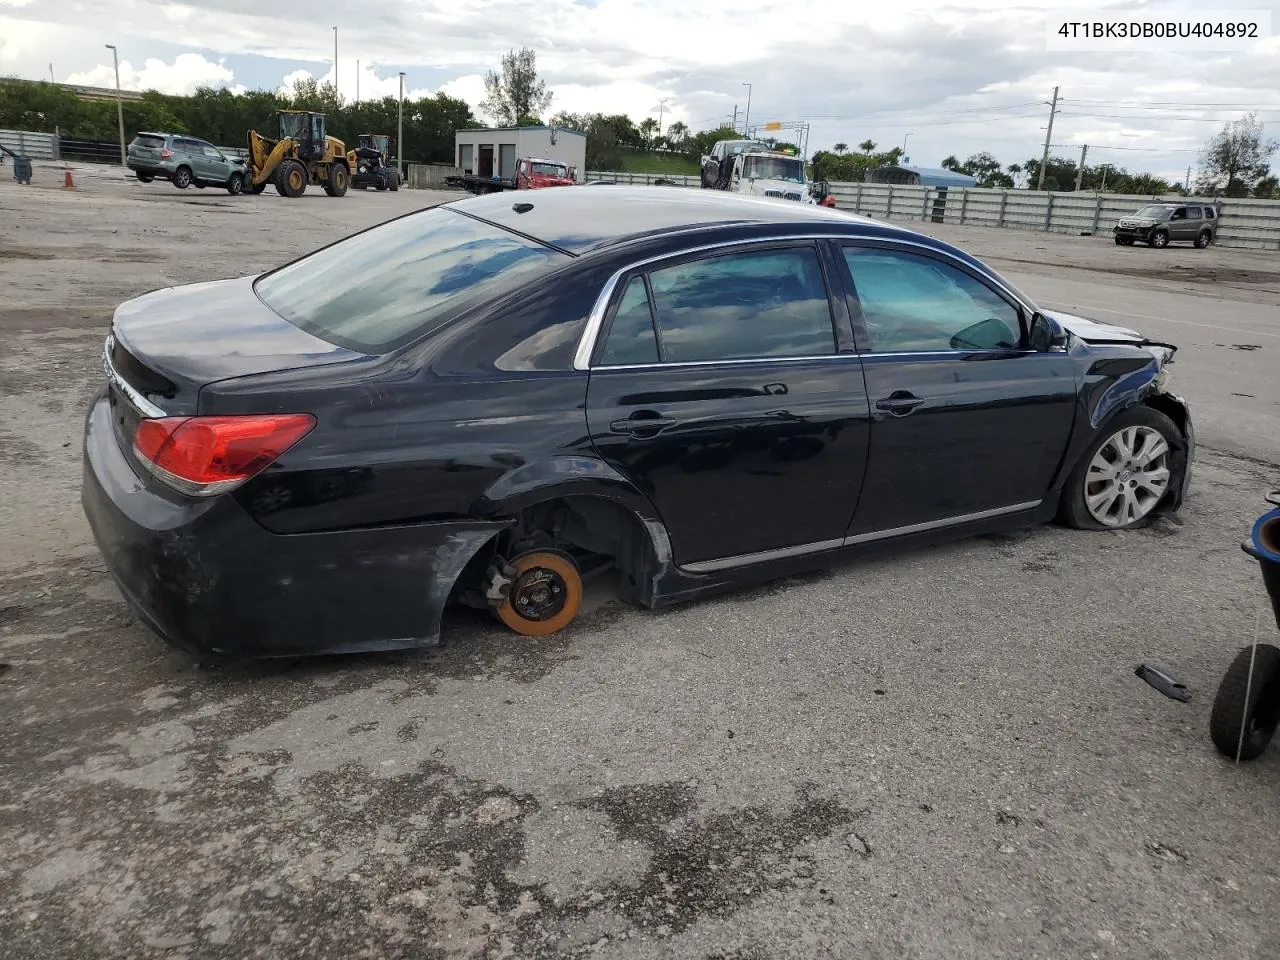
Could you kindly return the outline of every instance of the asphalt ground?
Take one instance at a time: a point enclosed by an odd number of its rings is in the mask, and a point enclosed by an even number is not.
[[[1216,755],[1206,731],[1216,685],[1236,650],[1254,637],[1277,639],[1256,567],[1238,548],[1268,489],[1280,486],[1280,266],[1271,252],[1121,249],[1102,239],[927,225],[988,261],[1043,304],[1129,324],[1180,346],[1172,384],[1192,402],[1202,452],[1185,510],[1140,532],[1091,534],[1048,526],[834,568],[655,614],[598,598],[589,614],[556,639],[521,641],[477,613],[450,615],[437,650],[246,668],[206,668],[161,644],[131,617],[109,581],[78,506],[81,415],[100,378],[98,355],[115,304],[148,288],[259,271],[354,230],[439,199],[423,191],[257,199],[128,182],[111,169],[76,169],[76,190],[61,189],[61,170],[38,166],[35,186],[0,183],[0,657],[0,953],[7,957],[357,957],[853,958],[1276,957],[1280,835],[1276,829],[1277,753],[1238,767]],[[1190,703],[1169,701],[1133,675],[1138,662],[1156,663],[1190,687]]]

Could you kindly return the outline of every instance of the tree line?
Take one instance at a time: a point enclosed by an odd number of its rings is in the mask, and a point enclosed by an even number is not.
[[[351,145],[360,133],[395,135],[399,102],[394,96],[351,103],[330,85],[308,78],[296,82],[290,92],[251,91],[236,94],[224,89],[202,88],[189,97],[148,92],[123,106],[128,134],[144,130],[186,133],[226,146],[243,144],[251,127],[270,134],[273,113],[282,108],[325,112],[328,132]],[[718,140],[742,137],[731,125],[695,132],[678,120],[663,127],[652,116],[635,123],[627,114],[555,112],[546,122],[586,133],[588,170],[619,170],[623,154],[659,151],[680,155],[697,164]],[[1280,145],[1264,136],[1262,124],[1251,114],[1227,124],[1206,143],[1199,156],[1197,190],[1200,194],[1268,198],[1280,196],[1280,186],[1268,163]],[[115,103],[82,100],[74,93],[50,83],[0,79],[0,127],[58,131],[68,138],[108,141],[116,139]],[[538,125],[549,110],[555,95],[538,75],[535,50],[525,47],[504,54],[499,69],[488,71],[481,110],[499,126]],[[479,125],[467,102],[441,94],[404,101],[405,143],[400,155],[408,161],[453,162],[455,130]],[[1138,194],[1188,192],[1192,186],[1110,164],[1086,165],[1082,173],[1073,159],[1050,157],[1046,162],[1043,189],[1057,191],[1094,190]],[[871,168],[899,163],[903,149],[881,150],[868,138],[852,152],[846,143],[836,143],[831,150],[817,150],[811,157],[814,180],[860,182]],[[979,186],[1002,188],[1035,187],[1041,183],[1039,158],[1003,165],[985,150],[960,161],[954,154],[941,161],[942,167],[975,177]],[[766,139],[776,148],[795,146]]]

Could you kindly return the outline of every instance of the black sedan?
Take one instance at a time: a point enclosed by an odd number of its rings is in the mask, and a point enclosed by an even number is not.
[[[191,649],[249,657],[427,646],[437,640],[442,609],[452,601],[490,608],[514,632],[537,636],[564,629],[580,609],[585,574],[614,567],[624,599],[652,608],[853,555],[925,544],[1058,518],[1078,528],[1122,530],[1182,504],[1195,448],[1189,408],[1165,385],[1174,348],[1123,329],[1046,311],[972,257],[940,240],[821,207],[703,191],[607,186],[459,199],[385,223],[261,276],[159,290],[118,307],[103,358],[108,383],[87,414],[83,505],[109,569],[137,613],[169,642]]]

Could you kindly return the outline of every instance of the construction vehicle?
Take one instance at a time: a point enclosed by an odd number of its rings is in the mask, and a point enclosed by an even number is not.
[[[361,134],[358,138],[358,146],[347,154],[351,186],[361,190],[373,187],[378,190],[398,190],[400,183],[399,170],[390,163],[391,147],[391,137],[384,135]]]
[[[716,142],[711,154],[702,158],[701,184],[703,188],[816,204],[819,200],[810,189],[805,170],[805,162],[788,149],[777,150],[759,141],[736,140]]]
[[[247,163],[249,178],[244,189],[251,193],[260,194],[270,182],[281,196],[291,198],[302,197],[308,184],[321,186],[329,196],[341,197],[346,193],[351,178],[344,142],[325,135],[325,114],[315,112],[283,110],[276,113],[278,136],[273,139],[251,129],[248,134],[249,152]]]

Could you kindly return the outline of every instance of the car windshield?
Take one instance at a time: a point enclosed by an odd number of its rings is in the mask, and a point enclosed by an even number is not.
[[[543,162],[535,161],[531,163],[531,172],[535,174],[560,177],[567,177],[567,167],[563,165],[551,162]]]
[[[1148,205],[1137,212],[1134,216],[1139,218],[1160,219],[1168,213],[1170,208],[1160,205]]]
[[[725,152],[726,156],[730,157],[734,157],[746,151],[763,149],[764,145],[760,143],[750,141],[727,144]]]
[[[804,182],[803,167],[802,162],[798,159],[793,159],[777,157],[747,157],[745,175],[749,178],[776,180],[782,180],[800,183]]]
[[[323,339],[368,354],[388,351],[448,322],[482,295],[497,294],[513,283],[568,261],[567,255],[447,208],[437,207],[390,221],[338,242],[258,279],[255,289],[262,302],[295,325]]]

